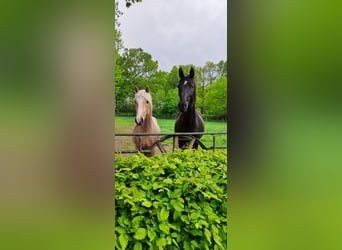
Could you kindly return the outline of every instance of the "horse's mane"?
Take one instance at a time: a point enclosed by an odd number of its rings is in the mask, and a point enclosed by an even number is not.
[[[190,78],[193,82],[194,86],[193,102],[192,104],[195,110],[196,102],[196,88],[197,90],[195,78],[193,78],[191,79],[190,76],[189,74],[189,80]]]

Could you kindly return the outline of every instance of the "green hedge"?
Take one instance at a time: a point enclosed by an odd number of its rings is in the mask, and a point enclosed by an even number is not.
[[[141,154],[126,157],[118,156],[115,162],[116,175],[115,179],[116,201],[115,243],[116,249],[131,249],[135,250],[142,249],[227,249],[227,150],[207,151],[202,150],[194,151],[189,150],[177,151],[149,158]]]

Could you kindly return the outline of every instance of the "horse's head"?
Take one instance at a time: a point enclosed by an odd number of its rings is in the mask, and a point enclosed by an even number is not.
[[[182,68],[179,69],[179,76],[180,78],[178,86],[178,90],[180,101],[178,105],[179,111],[182,112],[186,112],[190,106],[195,104],[196,92],[196,87],[194,77],[194,70],[191,66],[190,74],[186,76],[185,77]]]
[[[151,95],[149,92],[149,88],[147,87],[146,86],[145,90],[140,90],[136,87],[134,88],[135,96],[134,100],[136,113],[135,121],[137,125],[142,125],[144,122],[147,116],[152,115],[152,100]]]

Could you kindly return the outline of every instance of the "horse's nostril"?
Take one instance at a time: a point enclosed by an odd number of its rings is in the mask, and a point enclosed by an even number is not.
[[[135,121],[137,125],[141,125],[142,124],[142,120],[140,119],[137,120],[135,117]]]

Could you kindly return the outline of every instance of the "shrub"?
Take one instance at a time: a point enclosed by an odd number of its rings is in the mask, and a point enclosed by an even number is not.
[[[115,245],[117,249],[215,249],[227,249],[227,159],[226,150],[209,151],[199,150],[195,151],[187,150],[181,151],[177,150],[173,153],[168,153],[149,158],[141,154],[125,157],[119,156],[115,163],[116,173],[115,182],[116,196],[116,206]]]

